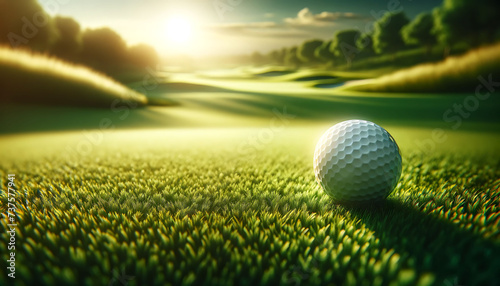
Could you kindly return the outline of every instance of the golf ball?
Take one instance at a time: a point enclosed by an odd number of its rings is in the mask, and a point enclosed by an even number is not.
[[[314,170],[316,179],[325,191],[329,195],[338,203],[360,203],[373,202],[385,199],[393,190],[401,176],[402,160],[398,146],[393,138],[385,129],[374,123],[362,120],[349,120],[337,124],[330,128],[320,139],[316,147],[314,157]]]

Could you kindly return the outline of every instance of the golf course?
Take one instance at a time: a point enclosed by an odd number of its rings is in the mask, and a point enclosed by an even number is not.
[[[220,54],[211,55],[211,63],[188,61],[166,48],[163,62],[148,45],[129,46],[110,28],[81,27],[74,19],[54,15],[65,12],[85,20],[84,4],[68,3],[53,14],[47,4],[32,0],[27,4],[0,3],[0,7],[19,12],[13,18],[44,8],[50,20],[38,31],[18,48],[0,39],[0,209],[2,215],[0,223],[0,285],[228,285],[310,286],[331,285],[500,285],[500,60],[499,27],[484,29],[497,15],[487,9],[478,10],[484,17],[476,37],[466,38],[470,30],[452,30],[458,20],[450,16],[472,10],[470,1],[443,1],[442,5],[425,1],[419,4],[402,1],[410,20],[401,12],[387,12],[375,21],[374,33],[362,33],[374,39],[370,51],[348,38],[359,32],[338,29],[350,21],[369,22],[364,11],[338,4],[341,12],[322,2],[323,10],[305,8],[278,21],[274,12],[290,4],[245,3],[226,8],[224,21],[207,24],[215,50],[218,40],[249,32],[249,44],[265,29],[273,30],[262,42],[270,45],[267,51],[222,61]],[[335,124],[354,119],[370,121],[384,128],[399,148],[403,169],[394,189],[382,201],[343,205],[326,193],[315,175],[313,160],[319,139]],[[174,35],[167,44],[186,52],[203,45],[186,39],[190,22],[195,30],[197,22],[171,16],[167,32]],[[0,9],[0,35],[6,35],[19,25]],[[292,32],[307,40],[300,46],[271,45],[271,36],[290,42]],[[248,22],[245,15],[258,7],[269,9],[260,22]],[[385,31],[396,24],[399,42],[382,43]],[[310,40],[310,33],[319,36],[330,28],[336,31],[333,40]],[[335,49],[347,43],[358,47],[355,54],[338,53]],[[478,6],[498,5],[491,0],[481,0]],[[131,5],[140,15],[140,5]]]
[[[153,99],[166,96],[177,105],[145,107],[118,112],[61,107],[16,108],[2,113],[5,131],[0,142],[2,185],[8,185],[7,174],[16,174],[18,229],[17,237],[22,244],[16,252],[20,285],[39,283],[46,285],[105,285],[115,279],[127,279],[127,285],[419,285],[463,285],[494,285],[500,262],[500,208],[499,98],[495,95],[483,102],[457,129],[442,120],[442,114],[455,103],[463,102],[471,94],[377,94],[353,93],[308,87],[311,82],[260,78],[233,71],[231,79],[206,75],[172,74],[167,78],[174,83],[159,84],[150,95]],[[334,124],[351,117],[371,120],[389,130],[401,148],[403,171],[398,185],[385,204],[371,208],[351,208],[334,204],[315,180],[312,165],[315,144],[324,131]],[[60,129],[52,132],[27,132],[38,125]],[[67,130],[72,123],[86,131]],[[99,127],[103,118],[114,127]],[[2,196],[2,206],[8,206],[5,192]],[[2,236],[9,229],[2,222]],[[77,121],[83,117],[87,118],[80,127]],[[32,112],[39,112],[40,116],[28,117]],[[25,133],[11,133],[17,128]],[[58,115],[44,117],[41,113]]]

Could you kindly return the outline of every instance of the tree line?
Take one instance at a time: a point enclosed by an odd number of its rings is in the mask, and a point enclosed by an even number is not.
[[[461,44],[470,49],[485,44],[492,43],[500,39],[500,23],[498,19],[500,8],[500,1],[494,0],[444,0],[442,5],[429,12],[423,12],[410,21],[403,11],[387,12],[379,19],[374,22],[371,30],[364,33],[356,29],[342,30],[335,33],[332,39],[328,40],[313,39],[308,40],[297,46],[284,48],[272,51],[266,55],[255,52],[250,56],[254,64],[276,64],[297,67],[301,65],[312,65],[326,63],[333,65],[345,65],[350,66],[353,60],[384,54],[390,54],[394,59],[399,51],[409,48],[424,47],[428,56],[435,45],[443,47],[445,57],[451,53],[453,47]]]
[[[82,30],[79,23],[72,18],[59,16],[50,17],[43,9],[36,0],[28,0],[26,1],[5,1],[0,4],[0,44],[16,48],[26,48],[60,58],[70,62],[82,64],[107,73],[112,73],[121,68],[141,68],[156,65],[160,58],[154,48],[144,44],[140,44],[129,47],[119,34],[109,28],[86,29]]]

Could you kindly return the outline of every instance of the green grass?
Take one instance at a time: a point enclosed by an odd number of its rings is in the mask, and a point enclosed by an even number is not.
[[[373,80],[353,84],[345,87],[351,90],[375,92],[451,92],[474,92],[480,83],[477,77],[482,76],[487,82],[489,77],[495,82],[500,74],[500,44],[489,46],[470,51],[466,54],[454,57],[450,57],[445,60],[440,62],[417,65],[413,67],[397,71]]]
[[[496,272],[500,267],[500,170],[499,97],[492,96],[466,119],[457,131],[442,119],[445,111],[466,99],[469,94],[372,94],[352,91],[312,88],[316,84],[359,77],[361,73],[332,73],[315,70],[305,70],[280,76],[258,77],[255,73],[279,71],[271,68],[264,70],[219,71],[201,76],[190,74],[162,75],[162,82],[148,93],[148,100],[174,102],[177,106],[116,110],[67,107],[0,106],[0,133],[0,184],[5,190],[8,173],[16,173],[18,217],[16,260],[16,285],[143,285],[452,285],[498,285]],[[388,129],[402,148],[404,174],[385,205],[363,209],[338,206],[322,191],[314,179],[312,161],[315,143],[327,128],[338,121],[354,118],[371,120]],[[3,218],[0,224],[0,240],[7,241],[5,214],[7,195],[2,191],[0,201]],[[442,143],[430,142],[434,128],[442,128],[448,138]],[[99,130],[103,118],[112,123],[112,127]],[[0,275],[0,285],[11,285],[6,275]],[[129,281],[119,281],[121,273],[134,278]],[[2,246],[0,256],[7,257],[7,250]],[[289,114],[283,121],[277,114]],[[131,83],[130,87],[140,87],[140,83]],[[0,265],[6,270],[6,258]]]
[[[0,47],[0,101],[3,105],[10,103],[55,105],[87,106],[109,108],[113,106],[120,106],[127,105],[142,106],[147,104],[147,97],[119,83],[104,75],[82,66],[73,65],[54,58],[21,50],[16,50]]]
[[[315,142],[324,130],[318,126],[286,129],[276,134],[270,142],[249,145],[249,137],[257,136],[262,129],[192,129],[112,132],[104,134],[104,141],[85,155],[75,152],[82,135],[78,133],[9,136],[1,140],[0,184],[5,187],[7,173],[15,173],[19,191],[17,199],[19,211],[16,285],[122,285],[116,278],[122,271],[133,278],[127,285],[443,285],[457,281],[460,285],[497,285],[500,253],[500,155],[496,146],[480,145],[499,138],[495,135],[474,136],[470,132],[450,134],[450,142],[465,142],[467,138],[478,138],[470,145],[477,151],[473,153],[460,144],[450,144],[459,149],[451,150],[449,144],[430,154],[415,150],[414,140],[423,134],[405,129],[389,128],[401,146],[404,166],[401,180],[385,205],[366,209],[349,208],[335,205],[316,183],[312,170],[312,154]],[[6,241],[6,222],[2,219],[0,230],[1,241]],[[5,213],[6,195],[1,193],[2,212]],[[11,282],[2,274],[0,284]],[[3,246],[0,251],[2,258],[7,255]]]

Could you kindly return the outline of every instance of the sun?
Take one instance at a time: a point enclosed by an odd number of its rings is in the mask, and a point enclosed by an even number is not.
[[[167,20],[166,25],[166,34],[168,42],[180,46],[189,45],[193,38],[193,25],[192,21],[188,18],[184,16],[173,16]]]

